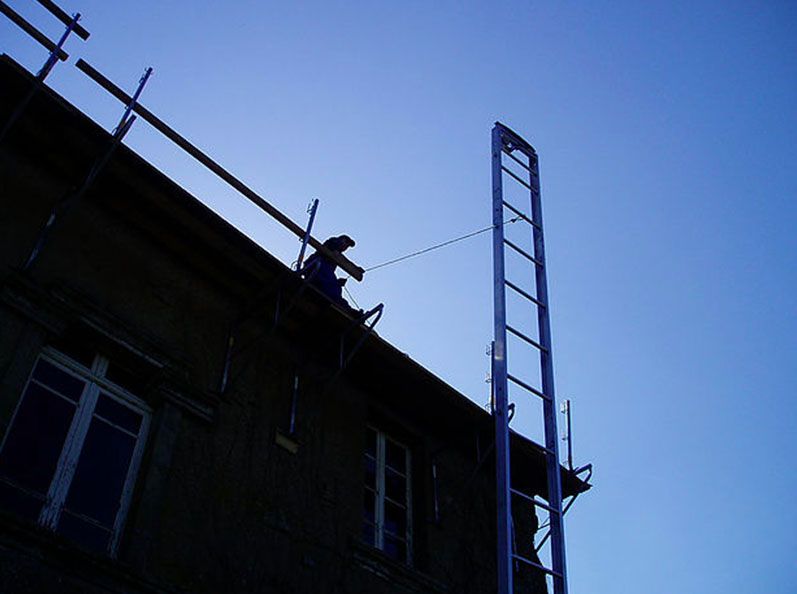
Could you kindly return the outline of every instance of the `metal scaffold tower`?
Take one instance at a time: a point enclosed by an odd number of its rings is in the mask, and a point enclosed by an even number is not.
[[[537,153],[532,146],[506,126],[496,123],[492,131],[493,238],[494,294],[494,340],[492,352],[493,413],[495,425],[497,496],[497,530],[498,594],[513,594],[514,566],[524,563],[553,577],[553,594],[567,594],[561,477],[560,472],[550,326],[538,162]],[[509,421],[515,405],[509,402],[509,382],[520,388],[528,398],[542,402],[544,427],[544,451],[547,473],[547,501],[543,502],[512,487],[510,472],[510,438]],[[519,497],[548,512],[550,527],[550,567],[521,555],[514,548],[512,497]],[[536,351],[539,356],[539,388],[510,372],[507,351],[507,334],[517,339],[519,343]],[[536,313],[537,333],[534,337],[507,322],[507,288]],[[532,254],[506,237],[505,223],[507,210],[531,227]],[[506,247],[534,267],[533,278],[507,280]],[[530,200],[528,206],[511,201],[504,187],[505,180],[508,187]]]

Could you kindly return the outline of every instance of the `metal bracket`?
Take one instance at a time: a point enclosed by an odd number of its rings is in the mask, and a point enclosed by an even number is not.
[[[593,467],[591,463],[573,471],[577,475],[587,472],[587,476],[584,480],[585,483],[589,483],[593,473]],[[563,517],[575,502],[580,493],[575,493],[562,509],[562,515]],[[539,552],[545,544],[551,533],[550,528],[535,547],[535,552]],[[537,530],[541,529],[547,526],[549,524],[543,524]]]
[[[327,382],[324,389],[327,390],[333,385],[340,376],[344,370],[350,363],[367,338],[373,333],[376,325],[383,315],[384,308],[384,304],[380,303],[369,311],[365,312],[346,328],[340,336],[339,349],[339,359],[338,368]],[[345,344],[347,335],[357,328],[361,327],[365,324],[365,330],[355,343],[351,350],[347,353]]]
[[[343,370],[351,361],[356,353],[365,341],[373,332],[376,325],[382,317],[384,309],[384,304],[380,303],[369,311],[365,312],[351,325],[341,334],[340,342],[339,365],[339,372]],[[345,340],[347,335],[354,329],[365,324],[366,330],[360,337],[346,356],[345,352]],[[374,318],[367,325],[366,323],[370,318]]]
[[[306,248],[310,239],[312,228],[319,203],[319,201],[316,197],[312,202],[307,211],[309,215],[308,225],[304,235],[302,238],[302,243],[296,265],[296,270],[299,271],[302,269]]]

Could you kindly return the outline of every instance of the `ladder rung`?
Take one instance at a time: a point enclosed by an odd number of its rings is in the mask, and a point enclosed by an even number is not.
[[[504,147],[503,152],[517,163],[522,167],[528,171],[533,174],[534,173],[530,166],[524,163]]]
[[[511,170],[506,167],[502,165],[501,169],[513,178],[522,185],[532,192],[537,193],[537,190],[534,188],[527,182],[521,178]]]
[[[534,567],[548,574],[558,578],[563,578],[562,574],[544,566],[538,563],[527,558],[517,554],[512,554],[513,558],[524,563]]]
[[[507,202],[502,200],[503,205],[514,213],[522,219],[536,228],[541,229],[541,227],[525,214],[511,204]]]
[[[519,386],[540,397],[548,401],[552,401],[551,398],[540,391],[519,379],[508,373],[507,374],[507,378],[514,383]]]
[[[548,349],[536,341],[527,336],[511,326],[507,324],[506,327],[509,332],[526,342],[532,346],[544,352],[548,352]]]
[[[545,503],[539,501],[533,497],[527,494],[512,488],[509,490],[514,494],[519,496],[525,499],[530,502],[536,506],[544,509],[552,513],[559,515],[560,511]]]
[[[538,266],[543,267],[543,263],[532,256],[524,250],[509,240],[504,239],[504,243],[506,244],[515,251],[526,258],[533,263]]]
[[[522,289],[510,281],[509,280],[505,280],[506,285],[508,286],[518,293],[534,303],[540,307],[546,307],[546,305],[533,296]]]

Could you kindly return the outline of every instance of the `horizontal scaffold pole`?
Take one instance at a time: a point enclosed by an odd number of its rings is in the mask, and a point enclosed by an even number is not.
[[[303,238],[305,234],[305,230],[239,180],[140,104],[136,103],[134,111],[155,128],[225,181],[262,210],[280,223],[298,237]],[[120,101],[130,103],[131,97],[85,61],[81,59],[75,64],[78,68]],[[317,239],[310,237],[309,244],[334,261],[345,271],[358,281],[362,281],[364,270],[339,253],[332,252],[323,246]]]

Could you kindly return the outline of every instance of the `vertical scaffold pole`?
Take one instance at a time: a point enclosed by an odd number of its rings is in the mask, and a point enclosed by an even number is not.
[[[310,238],[315,217],[319,203],[319,199],[315,198],[308,209],[309,218],[307,227],[304,235],[302,238],[302,243],[296,265],[296,270],[301,272],[303,264],[306,248]]]
[[[59,53],[62,49],[68,37],[76,28],[81,17],[80,13],[76,13],[68,24],[64,32],[54,48],[50,53],[47,60],[37,74],[36,77],[39,81],[43,82],[59,59]]]

